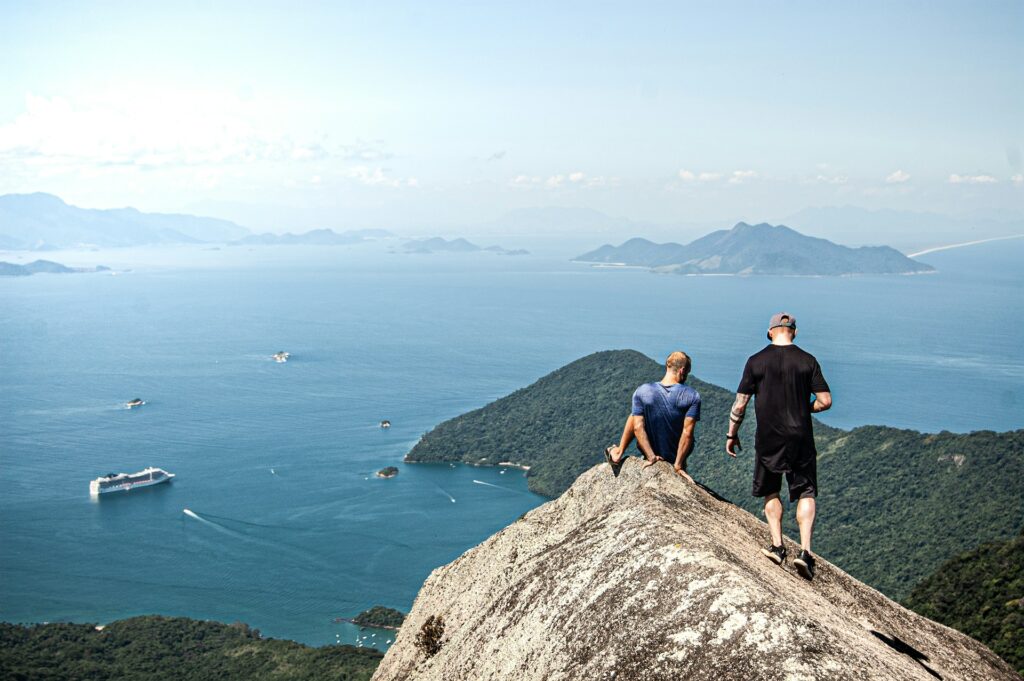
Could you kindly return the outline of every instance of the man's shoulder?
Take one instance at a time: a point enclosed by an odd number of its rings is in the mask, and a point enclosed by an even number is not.
[[[676,392],[684,394],[693,396],[699,399],[700,395],[697,389],[689,385],[680,383],[672,387]]]
[[[652,393],[654,389],[655,383],[650,381],[649,383],[645,383],[638,386],[634,392],[635,395],[642,396]]]
[[[793,347],[796,352],[804,359],[813,362],[817,362],[816,357],[812,354],[794,344]]]
[[[749,356],[747,360],[748,363],[755,362],[773,353],[776,346],[768,344],[760,350]]]

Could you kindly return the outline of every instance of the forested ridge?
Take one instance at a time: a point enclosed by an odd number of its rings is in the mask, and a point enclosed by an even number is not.
[[[983,642],[1024,675],[1024,533],[1007,541],[988,543],[951,559],[917,585],[903,604],[925,616],[959,630]]]
[[[100,629],[94,624],[55,623],[27,625],[0,623],[0,679],[7,681],[65,681],[69,679],[161,681],[210,681],[228,679],[291,681],[368,681],[384,654],[373,649],[339,645],[314,648],[290,641],[261,638],[258,631],[240,623],[229,625],[216,622],[156,616],[145,616],[116,621]]]

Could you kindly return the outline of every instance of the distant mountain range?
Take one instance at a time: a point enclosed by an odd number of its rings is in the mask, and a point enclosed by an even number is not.
[[[266,233],[247,236],[232,242],[231,245],[346,245],[358,243],[369,240],[395,236],[389,231],[378,229],[356,230],[337,233],[329,229],[318,229],[299,234],[288,233],[282,234]]]
[[[101,210],[79,208],[68,204],[56,196],[43,193],[11,194],[0,196],[0,248],[24,250],[48,250],[89,246],[110,247],[178,243],[227,242],[247,236],[249,230],[229,221],[219,219],[177,214],[144,213],[132,208]]]
[[[740,222],[731,229],[715,231],[688,244],[668,243],[659,244],[640,238],[631,239],[618,246],[606,245],[576,257],[575,261],[649,267],[659,271],[683,274],[798,275],[897,274],[933,271],[934,267],[916,261],[887,246],[845,247],[824,239],[807,236],[785,226],[773,226],[765,223],[754,225]]]
[[[405,252],[410,253],[424,254],[436,252],[477,252],[484,251],[496,253],[502,255],[528,255],[529,251],[521,249],[509,250],[497,245],[486,247],[481,247],[463,238],[449,240],[439,237],[427,238],[429,239],[414,240],[405,244],[404,248]]]
[[[71,268],[56,262],[44,260],[38,260],[22,265],[0,261],[0,276],[27,276],[38,273],[49,273],[56,274],[109,271],[109,268],[104,266],[98,266],[90,268]]]

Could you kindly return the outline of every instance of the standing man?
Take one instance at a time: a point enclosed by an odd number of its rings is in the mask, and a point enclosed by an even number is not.
[[[633,395],[631,413],[627,420],[618,446],[612,445],[605,449],[606,458],[615,471],[621,464],[627,448],[635,437],[639,448],[647,461],[644,468],[663,460],[673,463],[676,473],[692,482],[691,478],[686,471],[686,459],[692,451],[694,443],[694,427],[700,416],[701,397],[696,390],[684,384],[691,369],[691,360],[684,352],[674,351],[666,358],[666,371],[660,382],[646,383],[637,388]]]
[[[755,395],[756,428],[753,496],[765,498],[764,512],[770,529],[771,543],[761,551],[776,564],[782,564],[787,554],[782,539],[783,506],[780,497],[782,474],[786,476],[791,502],[797,501],[796,515],[800,531],[801,551],[794,564],[804,579],[813,579],[816,566],[811,547],[817,495],[816,462],[817,454],[813,437],[811,415],[829,409],[832,403],[829,387],[814,356],[797,347],[793,342],[797,333],[796,318],[787,313],[778,313],[771,317],[767,334],[771,344],[747,360],[732,409],[726,442],[726,452],[734,458],[740,449],[739,431],[750,398]]]

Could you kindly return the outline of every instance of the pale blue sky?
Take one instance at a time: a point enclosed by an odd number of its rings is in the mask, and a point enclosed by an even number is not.
[[[470,224],[494,219],[511,209],[530,206],[578,206],[653,222],[694,222],[730,219],[773,220],[815,204],[937,212],[962,217],[1024,218],[1024,3],[642,3],[292,3],[208,2],[193,3],[0,3],[0,192],[50,191],[78,205],[213,213],[259,229]]]

